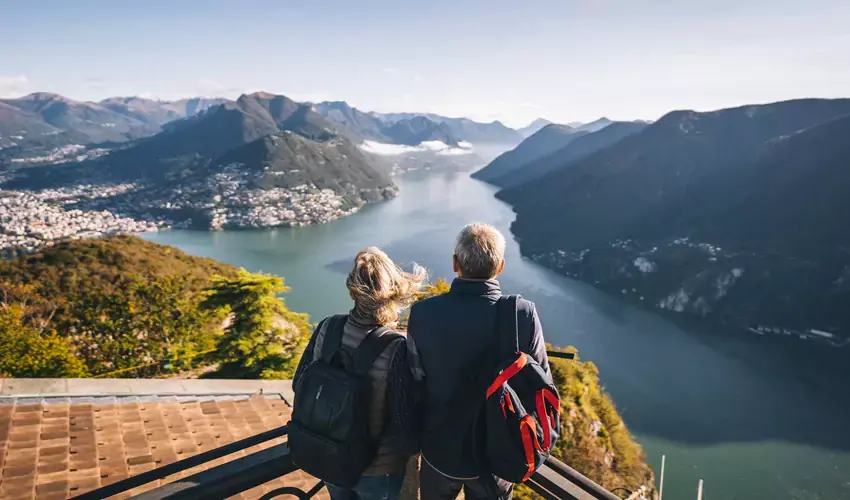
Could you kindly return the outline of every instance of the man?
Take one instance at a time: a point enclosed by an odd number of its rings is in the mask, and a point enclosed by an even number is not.
[[[449,292],[417,303],[411,309],[408,327],[408,346],[413,377],[420,382],[423,416],[421,441],[422,459],[420,478],[421,499],[425,500],[454,499],[463,487],[466,499],[493,498],[492,481],[482,479],[476,466],[472,443],[472,425],[484,400],[484,388],[479,382],[492,376],[494,365],[498,362],[497,335],[497,301],[502,294],[497,277],[504,268],[505,238],[498,230],[487,224],[470,224],[463,229],[457,237],[453,258],[453,268],[458,277],[453,281]],[[533,302],[518,299],[517,310],[519,349],[534,358],[548,373],[549,368],[541,326]],[[502,499],[512,498],[512,484],[497,479],[496,484]]]

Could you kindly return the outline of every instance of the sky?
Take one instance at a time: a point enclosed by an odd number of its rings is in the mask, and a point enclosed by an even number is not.
[[[0,97],[13,97],[37,91],[53,92],[78,100],[98,100],[110,96],[138,95],[169,100],[200,95],[232,97],[259,89],[306,101],[343,100],[363,110],[429,112],[521,126],[540,116],[556,122],[588,121],[604,116],[614,119],[655,119],[674,109],[708,110],[801,97],[850,97],[850,0],[577,0],[282,0],[58,1],[26,0],[0,3]]]

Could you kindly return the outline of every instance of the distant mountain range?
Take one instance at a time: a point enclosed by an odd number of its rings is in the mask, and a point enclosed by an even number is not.
[[[546,127],[519,145],[514,150],[507,152],[482,169],[474,173],[473,177],[501,187],[508,187],[522,184],[567,164],[610,146],[624,138],[645,128],[648,124],[636,122],[613,122],[607,126],[594,132],[561,126],[561,133],[555,135]],[[536,147],[535,143],[546,142],[545,147]]]
[[[34,93],[21,98],[0,100],[3,109],[0,115],[0,143],[3,147],[21,146],[19,147],[61,145],[75,142],[89,144],[117,143],[146,136],[155,132],[158,128],[94,103],[74,101],[55,94],[43,93]]]
[[[111,147],[118,144],[151,136],[163,130],[166,124],[194,116],[213,107],[232,102],[226,99],[197,97],[171,101],[154,100],[136,96],[107,98],[97,102],[76,101],[59,95],[41,92],[14,99],[0,99],[0,156],[15,156],[37,155],[58,147],[73,144]],[[492,145],[514,146],[552,122],[541,118],[517,131],[497,121],[483,123],[461,117],[457,118],[430,113],[382,113],[361,111],[342,101],[312,103],[312,109],[341,134],[356,144],[368,140],[393,144],[416,145],[426,141],[438,141],[453,147],[464,141],[490,149]],[[606,118],[591,123],[570,125],[574,129],[592,132],[610,123]]]
[[[605,117],[603,117],[598,119],[591,122],[585,123],[579,123],[572,125],[577,131],[595,132],[604,128],[615,122]]]
[[[528,126],[517,129],[520,135],[526,138],[531,136],[540,130],[548,125],[554,124],[554,122],[542,118],[538,118],[528,125]],[[570,128],[574,128],[574,126],[569,126]]]
[[[99,181],[142,182],[148,186],[163,186],[172,191],[184,185],[200,186],[223,170],[247,189],[266,189],[307,185],[331,189],[354,206],[394,195],[395,187],[384,168],[372,161],[308,104],[301,104],[281,95],[258,92],[218,104],[211,103],[196,115],[165,123],[160,133],[133,142],[99,158],[57,168],[32,168],[22,171],[23,177],[15,182],[35,185],[72,184],[82,179],[96,177]],[[186,104],[197,109],[205,107],[204,103]]]
[[[313,105],[313,109],[329,121],[334,127],[351,140],[358,143],[367,140],[388,143],[414,146],[426,141],[439,141],[450,146],[457,146],[460,139],[454,135],[450,128],[445,124],[420,115],[415,115],[394,121],[385,121],[370,113],[364,112],[350,106],[342,100],[332,102],[323,102]]]
[[[199,97],[172,101],[164,101],[154,100],[137,97],[112,97],[98,102],[99,105],[121,114],[151,125],[159,127],[169,122],[194,115],[211,107],[225,103],[228,99]]]
[[[437,123],[445,124],[459,140],[476,143],[517,144],[523,140],[523,136],[515,130],[497,121],[489,123],[481,123],[465,118],[455,118],[429,113],[372,113],[377,117],[385,122],[392,123],[420,116],[427,118]]]
[[[801,335],[811,329],[850,337],[850,317],[846,313],[850,298],[850,195],[850,99],[804,99],[764,105],[745,106],[704,113],[689,111],[672,111],[653,124],[614,124],[575,139],[558,151],[507,170],[500,177],[492,164],[476,175],[482,178],[490,170],[499,184],[511,186],[497,195],[512,205],[518,216],[512,227],[524,254],[539,262],[650,307],[755,329],[768,327]]]
[[[526,139],[515,148],[502,154],[485,167],[474,173],[472,177],[490,182],[508,174],[539,158],[560,150],[578,138],[588,133],[566,125],[549,124],[543,127]]]
[[[71,144],[92,145],[115,144],[150,136],[160,131],[162,125],[174,120],[191,116],[213,105],[223,103],[224,99],[211,99],[197,98],[171,102],[150,100],[134,97],[106,99],[98,103],[75,101],[56,94],[44,93],[35,93],[20,98],[0,100],[0,148],[18,148],[22,150],[37,148],[50,148]]]

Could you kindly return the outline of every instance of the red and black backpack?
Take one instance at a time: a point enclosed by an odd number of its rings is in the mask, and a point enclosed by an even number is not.
[[[540,467],[549,456],[559,435],[560,427],[560,402],[551,377],[531,356],[519,350],[517,332],[517,296],[502,296],[498,302],[498,339],[500,363],[486,392],[486,400],[477,421],[477,461],[483,473],[488,473],[513,483],[523,483]]]

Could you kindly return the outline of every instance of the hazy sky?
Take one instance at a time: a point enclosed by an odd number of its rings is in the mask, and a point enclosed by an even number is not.
[[[262,89],[302,100],[340,99],[365,110],[437,112],[521,125],[540,115],[556,121],[590,120],[598,117],[654,119],[672,109],[713,109],[734,105],[807,96],[850,97],[850,0],[577,0],[415,0],[336,0],[214,1],[210,0],[0,1],[0,96],[14,96],[36,91],[56,92],[79,100],[94,100],[113,95],[142,95],[170,99],[198,95],[236,97],[240,93]]]

